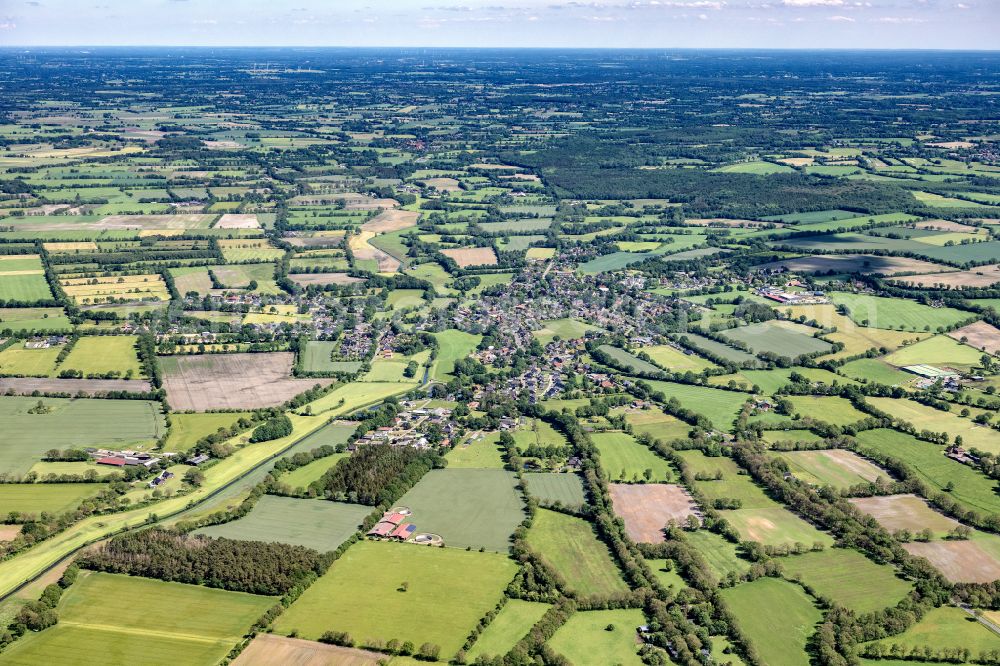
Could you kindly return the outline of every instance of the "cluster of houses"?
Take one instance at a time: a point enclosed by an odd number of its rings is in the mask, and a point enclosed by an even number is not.
[[[419,449],[427,449],[437,445],[448,446],[459,427],[451,418],[452,410],[444,408],[420,408],[407,409],[397,414],[392,425],[380,427],[367,433],[351,445],[351,448],[368,444],[388,444],[399,447],[407,446]],[[444,439],[435,443],[428,435],[431,427]]]
[[[802,305],[825,304],[830,302],[823,291],[811,291],[807,290],[799,291],[788,291],[782,287],[769,285],[758,288],[757,292],[760,296],[779,303],[787,305]],[[795,287],[801,284],[796,280],[785,285]]]
[[[68,336],[63,336],[53,335],[53,336],[34,338],[26,340],[24,344],[24,348],[29,349],[45,349],[65,344],[69,341]]]

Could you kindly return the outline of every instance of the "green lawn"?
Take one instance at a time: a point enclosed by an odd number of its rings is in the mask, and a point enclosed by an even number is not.
[[[18,342],[0,352],[0,374],[16,376],[47,377],[54,373],[58,356],[63,349],[62,345],[41,349],[26,349],[23,344]]]
[[[959,608],[944,606],[930,611],[919,621],[901,634],[895,635],[878,642],[887,648],[895,644],[902,646],[907,652],[914,647],[930,646],[935,651],[944,648],[967,648],[971,650],[973,657],[977,657],[981,652],[1000,648],[1000,638]]]
[[[564,318],[565,319],[550,320],[542,322],[544,327],[531,333],[544,345],[554,340],[557,336],[561,339],[566,340],[581,338],[589,331],[601,331],[602,329],[576,319]]]
[[[540,500],[548,502],[560,502],[564,506],[581,506],[585,500],[583,482],[578,474],[568,473],[529,473],[522,474],[529,493]]]
[[[473,647],[467,653],[467,659],[472,662],[481,656],[503,656],[519,641],[527,635],[533,625],[537,623],[549,608],[549,604],[510,599],[499,613],[480,635]]]
[[[283,475],[278,478],[280,482],[287,485],[292,488],[306,488],[315,481],[321,478],[325,472],[334,466],[341,459],[350,455],[346,453],[336,453],[332,455],[318,459]]]
[[[251,625],[263,612],[276,603],[274,598],[177,583],[121,575],[84,572],[75,584],[66,590],[58,606],[59,624],[40,633],[30,633],[3,653],[2,663],[20,665],[57,664],[158,665],[168,653],[170,664],[199,666],[220,661],[249,629]]]
[[[662,368],[671,372],[683,372],[690,371],[698,373],[705,369],[716,368],[715,364],[692,353],[686,353],[672,346],[666,345],[649,346],[640,349],[651,357],[656,364]]]
[[[835,425],[842,426],[855,423],[867,417],[868,415],[856,409],[850,401],[844,398],[833,396],[789,396],[788,400],[793,404],[796,413],[804,417],[809,417]]]
[[[446,546],[461,548],[471,547],[477,549],[482,547],[496,552],[507,552],[511,536],[519,523],[524,519],[523,502],[515,487],[516,479],[512,472],[489,469],[439,469],[431,471],[396,503],[412,509],[411,521],[417,526],[417,532],[429,532],[442,536]]]
[[[704,494],[709,501],[725,498],[737,499],[741,501],[743,508],[772,508],[777,506],[776,502],[767,496],[761,488],[730,458],[722,456],[713,457],[707,456],[699,450],[692,449],[678,452],[693,476],[700,472],[714,478],[718,471],[722,473],[722,478],[699,481],[695,481],[698,490]]]
[[[323,552],[334,550],[358,530],[365,517],[373,511],[370,507],[313,499],[302,499],[265,495],[260,498],[247,516],[227,523],[200,528],[196,533],[209,536],[240,540],[273,541],[308,547]]]
[[[685,538],[702,556],[706,561],[710,569],[720,578],[732,573],[741,574],[749,568],[750,563],[739,558],[737,545],[708,530],[701,529],[696,531],[685,533]]]
[[[0,449],[0,472],[24,474],[48,449],[91,446],[107,446],[118,447],[151,446],[166,430],[159,402],[127,400],[42,398],[44,404],[53,410],[48,414],[28,414],[29,410],[35,406],[40,398],[3,396],[0,400],[0,420],[3,424],[4,444]]]
[[[827,597],[842,606],[858,613],[869,613],[898,603],[911,590],[912,584],[898,577],[890,566],[876,564],[856,551],[843,548],[833,548],[822,551],[792,556],[782,559],[781,563],[786,575],[796,577],[815,590],[817,594]]]
[[[947,327],[975,315],[959,310],[945,307],[935,308],[901,298],[892,298],[842,292],[836,292],[829,294],[834,303],[844,306],[848,309],[848,316],[859,324],[876,328],[892,329],[913,331],[936,330],[940,327]]]
[[[479,344],[482,339],[481,335],[475,335],[456,330],[447,330],[435,334],[439,347],[438,355],[433,368],[433,378],[437,381],[448,381],[454,368],[455,360],[466,358]]]
[[[637,639],[636,628],[647,623],[643,613],[637,609],[623,609],[603,611],[584,611],[575,613],[550,639],[549,646],[557,653],[565,657],[573,664],[612,664],[626,666],[632,665],[639,666],[643,663],[637,653],[639,646]],[[614,627],[612,631],[607,630],[610,624]]]
[[[689,424],[663,412],[657,408],[652,409],[625,412],[626,422],[630,424],[635,434],[645,434],[653,438],[668,441],[675,439],[686,439],[691,429]]]
[[[140,378],[142,374],[136,349],[137,338],[133,336],[87,336],[79,339],[61,365],[60,370],[75,370],[81,372],[84,376],[116,373],[121,377]]]
[[[745,393],[730,391],[702,386],[696,386],[652,380],[648,382],[655,391],[664,393],[666,399],[675,398],[686,408],[703,415],[711,421],[716,428],[725,431],[729,431],[742,406],[750,396]]]
[[[175,413],[170,415],[170,427],[168,436],[165,446],[165,451],[185,452],[197,443],[200,439],[217,431],[221,428],[227,429],[237,422],[240,418],[249,416],[249,412],[237,412],[235,413]]]
[[[32,303],[51,299],[52,295],[44,274],[40,273],[6,275],[2,273],[4,266],[0,262],[0,301],[14,301],[20,303]]]
[[[607,546],[599,540],[592,525],[585,520],[554,511],[539,509],[528,532],[527,541],[531,548],[547,562],[561,575],[569,589],[581,595],[607,595],[622,592],[628,589]]]
[[[0,308],[0,331],[8,329],[16,331],[67,332],[73,327],[62,308]]]
[[[618,347],[607,345],[601,345],[598,349],[612,359],[619,366],[629,371],[655,374],[663,371],[660,368],[652,364],[637,357],[633,354]]]
[[[503,463],[500,450],[497,444],[499,437],[499,432],[480,436],[471,442],[463,442],[455,445],[447,455],[448,465],[450,469],[467,468],[492,469],[503,469]]]
[[[911,400],[873,397],[866,397],[865,401],[872,406],[897,418],[907,421],[920,430],[927,429],[937,432],[947,432],[953,440],[955,436],[960,435],[966,448],[975,448],[995,454],[1000,453],[1000,433],[990,428],[976,425],[972,420],[950,412],[944,412]]]
[[[901,367],[921,364],[959,366],[965,368],[979,364],[982,353],[974,348],[960,343],[945,335],[938,335],[902,348],[884,357],[884,361],[894,366]]]
[[[628,433],[613,431],[609,432],[592,433],[591,438],[600,453],[601,466],[611,481],[637,481],[645,479],[645,470],[652,470],[652,475],[648,480],[656,482],[669,481],[673,478],[673,473],[668,462],[656,454],[650,449],[640,444]]]
[[[286,635],[295,629],[301,637],[314,640],[327,631],[347,631],[360,645],[376,639],[383,642],[394,638],[403,641],[410,640],[417,646],[429,641],[440,646],[442,657],[449,658],[456,653],[480,618],[499,601],[505,588],[515,575],[517,565],[507,557],[492,553],[470,552],[458,549],[422,547],[405,544],[365,541],[354,545],[275,622],[275,632]]]
[[[807,666],[811,660],[805,650],[807,641],[812,635],[821,617],[821,613],[800,586],[778,579],[765,577],[721,591],[723,599],[739,620],[741,628],[756,648],[763,662],[773,666]]]
[[[57,514],[74,509],[85,499],[96,495],[106,488],[106,484],[96,483],[37,483],[35,484],[0,484],[0,516],[5,516],[10,512],[20,512],[38,515],[42,512]]]
[[[917,439],[913,436],[889,429],[877,429],[859,432],[855,438],[861,446],[906,462],[919,478],[937,492],[942,492],[949,483],[954,486],[948,495],[966,509],[982,513],[1000,513],[1000,496],[997,482],[986,477],[972,468],[943,455],[943,447]]]

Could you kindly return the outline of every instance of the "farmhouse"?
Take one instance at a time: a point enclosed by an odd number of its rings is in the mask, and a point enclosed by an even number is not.
[[[111,451],[98,449],[90,452],[90,455],[96,458],[96,463],[99,464],[118,467],[131,466],[140,466],[150,467],[161,461],[157,458],[147,453],[128,451]]]

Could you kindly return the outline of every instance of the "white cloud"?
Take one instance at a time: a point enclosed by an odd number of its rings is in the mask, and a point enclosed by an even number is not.
[[[891,24],[914,24],[927,22],[926,19],[910,17],[881,17],[874,20],[877,22]]]
[[[0,30],[12,30],[16,29],[16,24],[11,21],[2,21],[0,24]]]
[[[828,21],[839,22],[851,22],[851,23],[855,22],[855,18],[839,15],[835,16],[831,16],[827,18]]]

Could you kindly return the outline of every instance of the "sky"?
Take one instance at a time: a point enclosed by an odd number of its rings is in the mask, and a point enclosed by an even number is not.
[[[639,48],[785,48],[1000,49],[1000,0],[0,0],[0,46],[83,45],[299,46],[439,46]]]

